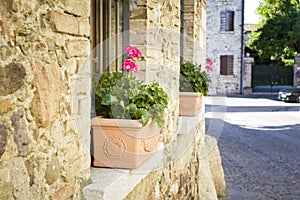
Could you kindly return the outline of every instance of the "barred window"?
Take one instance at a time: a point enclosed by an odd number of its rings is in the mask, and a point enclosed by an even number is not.
[[[233,75],[233,66],[234,56],[232,55],[221,55],[220,58],[220,74],[223,75]]]
[[[222,11],[220,15],[220,31],[234,31],[234,11]]]
[[[129,37],[128,33],[129,27],[129,0],[92,0],[92,38],[93,64],[93,72],[96,74],[100,74],[104,71],[117,71],[122,70],[122,56],[123,47],[129,44]]]

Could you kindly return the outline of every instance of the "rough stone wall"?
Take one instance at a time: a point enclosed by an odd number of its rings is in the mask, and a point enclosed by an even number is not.
[[[81,187],[89,181],[90,155],[85,145],[89,145],[90,115],[90,84],[89,67],[85,62],[89,53],[89,45],[90,25],[89,21],[90,9],[90,0],[55,0],[51,1],[39,0],[11,0],[9,1],[0,1],[0,150],[0,199],[70,199],[68,198],[80,199]]]
[[[152,172],[125,198],[126,200],[137,199],[157,200],[160,199],[212,199],[216,200],[218,196],[226,196],[226,186],[224,181],[224,177],[218,175],[223,174],[220,156],[216,142],[212,145],[213,142],[206,142],[204,118],[202,112],[202,119],[196,127],[192,129],[190,133],[186,135],[177,135],[178,124],[173,124],[178,116],[178,86],[179,82],[178,77],[179,72],[180,26],[180,1],[158,1],[160,0],[148,1],[144,0],[137,3],[132,9],[131,30],[134,34],[131,38],[131,43],[138,42],[137,45],[145,45],[146,55],[146,60],[142,69],[143,74],[142,78],[150,81],[154,80],[159,82],[166,86],[171,94],[170,107],[167,114],[172,118],[167,120],[167,126],[165,132],[163,132],[163,140],[167,146],[164,150],[165,159],[163,167]],[[185,34],[184,59],[192,61],[204,65],[205,59],[205,5],[206,1],[200,0],[185,0],[185,12],[184,16],[186,29]]]
[[[190,61],[204,66],[205,62],[206,50],[206,12],[205,10],[206,0],[185,0],[184,3],[184,46],[183,60]]]
[[[208,136],[205,137],[203,130],[204,120],[202,120],[197,127],[188,134],[184,135],[179,135],[177,139],[176,149],[172,152],[169,153],[163,167],[151,172],[140,184],[136,186],[134,190],[126,196],[125,200],[132,200],[136,199],[145,200],[157,200],[190,199],[216,200],[220,197],[226,196],[226,185],[224,179],[224,175],[221,163],[220,153],[218,149],[217,143],[215,138]]]
[[[207,17],[206,48],[207,57],[211,57],[214,62],[214,70],[212,74],[212,81],[210,90],[210,94],[238,93],[240,92],[240,81],[241,59],[241,29],[242,1],[238,0],[231,1],[227,0],[211,0],[207,1],[206,8]],[[234,31],[229,31],[225,32],[220,30],[220,12],[227,10],[234,11]],[[220,75],[220,55],[234,55],[234,60],[233,75]]]
[[[143,51],[145,59],[144,63],[140,63],[140,70],[139,77],[144,80],[149,81],[157,81],[164,87],[170,96],[169,107],[165,115],[167,123],[163,131],[161,140],[168,143],[176,138],[176,133],[178,117],[179,74],[179,62],[180,56],[179,52],[180,44],[180,32],[179,28],[180,20],[180,1],[176,0],[165,1],[157,0],[152,1],[148,0],[137,0],[131,1],[130,38],[130,43],[139,47]]]
[[[141,71],[138,78],[148,81],[157,81],[164,87],[171,97],[169,101],[169,107],[166,116],[167,125],[163,131],[162,139],[165,143],[169,143],[176,138],[178,115],[179,74],[180,60],[180,1],[176,0],[167,1],[153,0],[137,0],[131,1],[130,8],[131,12],[130,21],[130,44],[138,46],[143,52],[145,57],[145,61],[139,63]],[[185,59],[194,61],[200,64],[204,65],[205,59],[205,0],[185,0],[185,8],[186,32],[184,49],[185,53]]]

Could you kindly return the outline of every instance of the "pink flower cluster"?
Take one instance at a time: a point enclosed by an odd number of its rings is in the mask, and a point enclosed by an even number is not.
[[[138,71],[138,67],[136,63],[132,60],[130,59],[126,59],[125,61],[124,59],[123,68],[125,71],[133,71],[137,72]]]
[[[206,58],[206,70],[211,71],[213,71],[213,67],[211,66],[213,66],[213,62],[211,58]]]
[[[126,52],[126,54],[129,58],[124,61],[123,65],[123,69],[126,71],[132,71],[136,72],[138,71],[138,67],[136,63],[135,64],[134,59],[138,59],[142,57],[142,53],[141,52],[137,47],[133,46],[125,46],[124,49]]]
[[[142,56],[142,54],[138,48],[134,46],[125,46],[124,49],[125,50],[128,57],[133,58],[141,58]]]

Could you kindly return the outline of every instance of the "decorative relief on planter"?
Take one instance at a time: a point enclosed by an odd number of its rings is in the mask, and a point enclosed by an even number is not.
[[[126,143],[125,142],[122,138],[115,136],[111,137],[109,137],[105,142],[103,147],[105,155],[110,158],[113,159],[117,160],[123,157],[124,157],[125,153],[127,149]]]
[[[144,147],[144,151],[147,152],[151,152],[155,151],[155,150],[157,147],[158,142],[158,138],[151,138],[153,139],[143,140]]]
[[[4,66],[0,66],[0,94],[1,96],[5,96],[11,94],[12,94],[21,88],[24,84],[24,78],[26,74],[25,68],[24,68],[22,64],[15,62],[13,62],[9,64],[3,67]]]

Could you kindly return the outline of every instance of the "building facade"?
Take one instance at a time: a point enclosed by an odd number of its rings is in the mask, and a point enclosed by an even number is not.
[[[179,118],[179,78],[180,56],[204,64],[205,58],[205,0],[172,0],[168,1],[156,0],[57,0],[53,1],[27,0],[0,1],[0,155],[0,199],[49,199],[54,200],[83,199],[214,199],[227,193],[216,139],[205,135],[204,109],[200,118],[196,118],[187,121],[196,122],[188,129],[181,130],[183,118]],[[146,81],[158,81],[168,92],[170,102],[165,114],[166,124],[160,134],[160,141],[164,146],[161,167],[140,172],[128,170],[98,169],[91,167],[91,117],[93,110],[92,81],[104,70],[117,70],[121,68],[122,48],[125,44],[135,45],[143,52],[144,60],[140,65],[139,78]],[[187,39],[180,39],[183,32],[187,35]],[[186,135],[179,135],[180,130]],[[180,25],[183,20],[185,26]]]
[[[212,73],[212,82],[210,86],[210,94],[240,93],[242,85],[241,80],[243,72],[242,73],[243,45],[243,0],[209,0],[206,5],[207,17],[206,28],[207,26],[206,43],[206,55],[214,61],[214,69]]]

